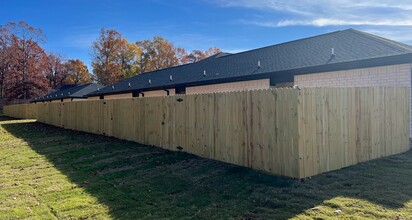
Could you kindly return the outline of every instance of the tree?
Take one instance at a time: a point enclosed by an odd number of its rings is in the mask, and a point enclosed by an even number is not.
[[[118,32],[114,30],[110,30],[101,29],[99,38],[94,41],[92,45],[92,60],[93,74],[97,77],[97,81],[105,85],[112,84],[122,79],[133,76],[139,73],[153,71],[188,63],[193,63],[220,52],[219,48],[211,48],[205,51],[195,50],[189,54],[182,48],[175,47],[174,44],[160,36],[155,36],[151,39],[138,41],[134,44],[130,43]]]
[[[177,48],[176,53],[176,55],[179,61],[179,65],[186,64],[187,62],[188,55],[185,49],[183,48]]]
[[[5,78],[7,74],[10,74],[11,68],[11,57],[10,50],[11,38],[10,33],[8,29],[3,27],[0,24],[0,98],[3,98],[4,96]]]
[[[159,36],[155,36],[153,40],[153,48],[155,52],[155,56],[152,57],[152,62],[151,60],[153,70],[158,70],[169,67],[175,66],[179,64],[178,62],[179,62],[176,55],[176,49],[172,43]]]
[[[220,49],[216,47],[211,47],[213,48],[210,48],[203,53],[206,55],[206,58],[212,56],[216,54],[221,53],[221,50]]]
[[[64,82],[66,82],[68,72],[66,64],[62,56],[56,53],[51,53],[47,54],[40,45],[45,42],[45,36],[41,30],[33,27],[23,21],[17,22],[9,22],[4,26],[0,26],[0,98],[17,99],[27,99],[42,96],[52,88],[56,88]],[[76,67],[76,74],[83,77],[72,77],[71,81],[80,82],[91,82],[91,75],[88,73],[87,68],[82,62],[78,60],[81,64]]]
[[[184,49],[180,48],[176,48],[172,43],[159,36],[155,36],[152,40],[148,39],[141,41],[137,41],[136,44],[140,49],[142,53],[139,59],[138,64],[140,72],[145,72],[157,70],[170,67],[175,66],[180,64],[178,56],[184,52]]]
[[[202,51],[198,50],[194,50],[189,54],[187,55],[186,60],[187,63],[193,63],[201,60],[206,58],[206,56]]]
[[[204,52],[200,50],[194,50],[189,54],[186,57],[184,61],[186,62],[184,63],[193,63],[199,61],[216,54],[221,52],[219,48],[213,47],[214,48],[210,48]]]
[[[89,72],[87,67],[81,60],[77,59],[75,60],[68,60],[65,64],[65,65],[67,72],[67,76],[64,81],[65,84],[75,84],[90,83],[94,80],[92,76]]]
[[[63,58],[60,54],[54,53],[49,53],[47,56],[47,66],[46,73],[45,75],[48,80],[49,86],[50,88],[54,89],[62,85],[66,78],[68,74],[67,68],[63,62]]]
[[[221,52],[219,48],[214,47],[209,49],[205,51],[197,50],[193,50],[189,55],[183,48],[175,47],[172,43],[160,36],[156,36],[152,39],[148,39],[141,41],[137,41],[136,45],[140,48],[141,52],[137,62],[138,68],[141,72],[147,72],[161,69],[183,64],[192,63],[199,61],[213,55]]]
[[[122,39],[121,34],[114,30],[108,30],[102,29],[99,37],[92,45],[92,63],[93,71],[96,76],[99,83],[106,85],[114,83],[118,81],[122,78],[121,64],[118,62],[118,58],[120,47],[120,43]]]
[[[11,73],[5,77],[5,81],[9,81],[6,88],[9,98],[21,98],[26,99],[36,97],[45,93],[48,89],[47,79],[43,76],[47,63],[47,56],[43,49],[38,44],[45,42],[45,37],[40,29],[34,28],[23,21],[17,22],[19,23],[12,22],[6,23],[6,28],[10,31],[11,35],[10,53],[12,66]]]
[[[125,39],[123,38],[119,40],[119,49],[117,58],[117,62],[120,63],[121,70],[122,72],[122,76],[123,78],[127,78],[135,75],[139,72],[137,63],[138,59],[141,55],[142,52],[140,48],[135,44],[129,42]]]
[[[151,63],[152,57],[155,56],[155,52],[153,49],[152,42],[149,38],[148,40],[141,41],[137,41],[136,44],[140,50],[141,52],[137,62],[138,68],[140,72],[140,73],[147,72],[152,70]]]

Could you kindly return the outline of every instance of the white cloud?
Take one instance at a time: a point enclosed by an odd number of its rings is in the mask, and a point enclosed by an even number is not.
[[[408,27],[366,27],[361,29],[364,31],[370,33],[387,38],[393,40],[399,41],[401,42],[412,43],[412,28]]]
[[[254,24],[259,26],[270,27],[274,27],[297,26],[314,26],[318,27],[333,26],[359,26],[363,25],[372,26],[412,26],[412,21],[394,21],[390,20],[372,21],[343,20],[323,18],[311,20],[295,20],[291,19],[289,20],[283,20],[275,22],[261,21],[252,21],[242,20],[243,23],[250,24]]]
[[[234,0],[215,0],[213,1],[223,7],[239,7],[255,9],[265,11],[270,17],[270,13],[277,14],[271,19],[249,20],[244,23],[273,27],[296,26],[314,26],[318,27],[329,26],[361,25],[382,26],[412,26],[412,1],[407,1],[373,0],[336,0],[332,1],[326,0]]]

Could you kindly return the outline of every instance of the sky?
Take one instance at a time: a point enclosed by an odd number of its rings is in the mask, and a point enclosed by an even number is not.
[[[5,22],[24,20],[32,26],[42,29],[47,38],[42,46],[48,51],[60,53],[68,59],[82,59],[89,67],[91,62],[90,52],[92,43],[98,36],[101,28],[118,30],[126,39],[133,42],[149,38],[159,34],[174,43],[178,47],[182,47],[189,51],[196,49],[204,50],[211,47],[217,47],[226,52],[234,53],[339,30],[350,28],[361,30],[405,43],[412,44],[412,0],[297,0],[177,0],[173,1],[163,0],[113,0],[0,0],[0,24],[4,26]]]

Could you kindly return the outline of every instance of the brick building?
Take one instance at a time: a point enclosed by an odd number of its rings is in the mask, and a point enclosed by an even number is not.
[[[280,87],[297,85],[301,87],[358,87],[381,86],[411,87],[412,46],[404,44],[367,33],[351,29],[347,29],[266,47],[234,54],[221,53],[195,63],[140,74],[89,94],[89,99],[110,99],[117,98],[163,96],[178,94],[192,94],[233,91],[252,89],[261,89],[273,87]]]
[[[178,66],[151,72],[144,73],[105,87],[88,95],[90,99],[107,99],[116,98],[161,96],[179,94],[191,94],[232,91],[298,85],[302,87],[336,87],[359,86],[401,86],[410,87],[411,81],[412,46],[404,44],[352,29],[348,29],[257,49],[234,54],[221,53],[195,63]]]

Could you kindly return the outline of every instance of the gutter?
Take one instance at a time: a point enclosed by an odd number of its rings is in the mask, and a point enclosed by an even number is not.
[[[271,80],[280,80],[280,81],[293,79],[294,76],[297,75],[335,71],[354,69],[373,67],[412,63],[412,53],[405,54],[395,55],[389,56],[372,58],[368,59],[358,60],[312,66],[276,71],[251,74],[240,76],[197,81],[176,84],[172,84],[160,86],[145,88],[128,89],[111,92],[103,92],[92,94],[88,97],[92,96],[105,95],[119,94],[137,91],[138,90],[143,91],[164,90],[179,87],[187,87],[196,86],[217,84],[231,82],[235,82],[252,80],[265,79],[270,78]]]

